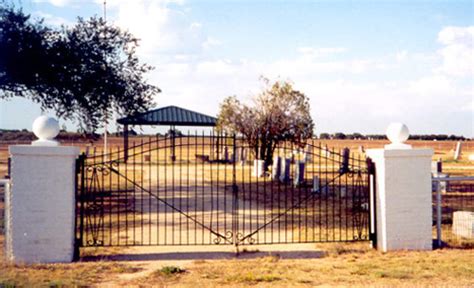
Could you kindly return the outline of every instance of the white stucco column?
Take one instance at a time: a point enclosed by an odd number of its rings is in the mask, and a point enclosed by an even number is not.
[[[408,130],[404,124],[395,123],[391,125],[387,131],[387,135],[392,142],[383,149],[369,149],[366,154],[374,161],[376,169],[376,207],[377,247],[381,251],[404,250],[432,250],[432,206],[431,183],[431,160],[433,153],[433,149],[412,149],[410,145],[402,143],[408,139]]]
[[[56,146],[49,136],[36,141],[34,145],[18,145],[9,147],[11,158],[11,190],[6,196],[6,254],[8,259],[17,263],[34,263],[69,262],[73,260],[74,253],[75,213],[75,161],[80,151],[78,147],[66,147]],[[39,145],[43,141],[47,146]]]

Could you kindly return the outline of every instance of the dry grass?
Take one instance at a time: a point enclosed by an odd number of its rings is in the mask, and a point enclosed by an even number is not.
[[[0,264],[0,287],[69,287],[84,286],[93,284],[97,284],[110,279],[115,275],[123,273],[135,273],[142,269],[123,263],[104,262],[88,263],[58,264],[15,265],[2,262]]]
[[[86,286],[100,283],[105,281],[109,281],[118,275],[124,273],[137,273],[144,269],[139,267],[130,265],[126,263],[108,262],[96,261],[98,262],[80,262],[68,264],[36,264],[32,265],[20,264],[13,264],[6,261],[4,254],[3,235],[0,235],[0,247],[2,248],[0,254],[0,287],[67,287]]]
[[[279,251],[263,256],[257,251],[244,249],[236,258],[228,260],[198,260],[182,265],[178,262],[171,266],[162,264],[107,261],[80,262],[69,264],[14,265],[6,263],[2,256],[0,263],[0,287],[51,287],[94,286],[175,287],[303,287],[326,286],[403,286],[407,287],[420,286],[428,286],[471,287],[474,283],[474,258],[471,251],[451,249],[423,252],[406,251],[383,253],[368,248],[367,243],[315,244],[317,250],[323,251],[320,258],[290,257],[280,257]],[[110,251],[98,250],[87,253],[90,255],[99,255],[103,252],[115,254],[123,251],[112,250]],[[133,277],[121,277],[126,274]]]
[[[198,260],[186,267],[186,272],[172,275],[164,275],[157,270],[145,277],[116,283],[122,285],[145,285],[191,287],[246,287],[250,286],[265,287],[285,287],[342,286],[463,286],[467,287],[474,285],[474,256],[459,250],[442,250],[431,252],[411,252],[405,251],[393,253],[382,253],[368,249],[360,244],[343,244],[333,245],[325,244],[318,247],[326,250],[325,257],[314,259],[281,259],[278,254],[252,259],[239,259],[215,261]]]

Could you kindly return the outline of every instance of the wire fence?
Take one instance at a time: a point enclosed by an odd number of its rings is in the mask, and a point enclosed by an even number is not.
[[[433,180],[433,233],[436,240],[434,246],[441,247],[468,248],[474,248],[474,177],[435,177]]]

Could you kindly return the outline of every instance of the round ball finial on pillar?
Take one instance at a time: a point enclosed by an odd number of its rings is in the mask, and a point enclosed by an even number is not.
[[[33,123],[32,129],[34,133],[38,140],[32,142],[32,146],[58,146],[59,144],[57,141],[53,140],[59,133],[60,130],[58,121],[55,118],[43,115],[35,119]]]
[[[394,122],[389,125],[386,131],[386,135],[387,137],[391,142],[391,144],[385,145],[385,149],[411,149],[412,147],[411,145],[403,143],[409,138],[409,132],[408,128],[405,124],[398,122]]]

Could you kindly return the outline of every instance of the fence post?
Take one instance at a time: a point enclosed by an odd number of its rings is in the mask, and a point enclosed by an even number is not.
[[[43,116],[34,121],[33,130],[40,140],[33,142],[33,145],[15,145],[9,147],[11,158],[11,188],[5,208],[7,217],[6,243],[7,259],[16,263],[55,262],[69,262],[73,260],[75,249],[75,196],[76,158],[79,153],[79,147],[60,147],[53,139],[59,131],[59,126],[56,120]]]
[[[238,230],[238,219],[237,215],[238,207],[238,191],[236,171],[236,166],[237,164],[234,157],[232,164],[232,199],[233,197],[232,206],[232,240],[235,248],[238,249],[239,242],[237,230]],[[235,134],[233,134],[233,144],[234,156],[237,146],[237,139]]]
[[[376,226],[377,228],[376,219],[376,182],[375,184],[376,178],[376,172],[375,165],[371,158],[367,158],[368,173],[369,179],[369,197],[370,209],[369,213],[370,225],[369,239],[370,239],[372,248],[377,248],[377,239]]]
[[[437,206],[436,204],[437,210],[436,208],[437,217],[437,221],[436,225],[437,231],[437,248],[441,248],[442,246],[442,235],[441,231],[442,231],[441,227],[442,221],[442,199],[441,186],[439,181],[437,181],[436,184],[437,202],[436,200]]]
[[[377,248],[384,251],[401,250],[431,250],[433,245],[432,226],[431,158],[433,154],[433,149],[412,149],[411,146],[403,143],[409,138],[408,129],[403,123],[393,123],[387,130],[387,135],[393,144],[385,145],[385,149],[369,149],[366,154],[372,159],[376,166],[376,224]]]

